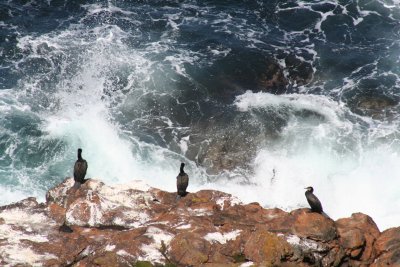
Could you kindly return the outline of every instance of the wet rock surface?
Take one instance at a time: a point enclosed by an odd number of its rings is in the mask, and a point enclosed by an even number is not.
[[[381,233],[369,216],[359,213],[334,221],[321,214],[313,213],[308,209],[299,209],[289,212],[278,209],[265,209],[257,203],[243,204],[236,198],[220,191],[204,190],[190,194],[178,200],[176,194],[149,187],[141,181],[133,181],[129,184],[109,186],[97,180],[90,179],[79,188],[73,188],[73,178],[68,178],[47,192],[46,203],[38,203],[33,197],[0,208],[0,266],[154,266],[158,264],[174,266],[255,266],[395,266],[400,264],[400,228],[391,228]],[[58,230],[64,222],[73,232],[65,232]]]

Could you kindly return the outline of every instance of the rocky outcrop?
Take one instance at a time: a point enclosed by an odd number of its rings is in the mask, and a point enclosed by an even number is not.
[[[350,217],[334,221],[321,214],[313,213],[308,209],[299,209],[289,212],[278,209],[265,209],[257,203],[244,204],[231,195],[219,191],[205,190],[190,194],[178,200],[176,194],[149,187],[141,181],[134,181],[130,184],[110,186],[96,180],[89,180],[78,189],[73,188],[73,178],[68,178],[46,194],[46,203],[38,203],[33,197],[0,208],[0,266],[155,266],[159,265],[178,266],[367,266],[393,266],[400,263],[400,228],[393,228],[380,233],[372,219],[366,215],[357,213]],[[64,223],[72,228],[72,233],[59,231],[59,227]]]
[[[378,255],[376,259],[371,266],[377,267],[384,266],[400,266],[400,227],[397,227],[386,230],[379,236],[374,244],[374,248],[377,255]]]

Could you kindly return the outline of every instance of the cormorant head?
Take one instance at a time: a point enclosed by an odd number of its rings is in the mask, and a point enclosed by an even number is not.
[[[305,188],[305,189],[308,189],[306,190],[312,193],[313,191],[313,187],[310,186]]]
[[[80,158],[82,153],[82,149],[80,148],[78,148],[78,158]]]

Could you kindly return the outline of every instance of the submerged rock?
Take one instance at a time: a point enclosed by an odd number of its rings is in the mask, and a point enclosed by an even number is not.
[[[304,208],[288,212],[278,209],[265,209],[257,203],[243,204],[236,198],[220,191],[204,190],[194,193],[177,200],[176,194],[149,187],[141,181],[134,181],[126,185],[109,186],[97,180],[91,179],[77,189],[73,187],[73,178],[68,178],[57,186],[49,190],[46,196],[46,203],[37,203],[36,199],[30,198],[0,208],[0,266],[124,266],[168,264],[179,266],[241,266],[296,266],[374,266],[395,265],[399,263],[400,239],[400,229],[393,228],[380,233],[372,219],[366,215],[360,213],[335,221]],[[68,226],[71,231],[59,231],[62,225]]]

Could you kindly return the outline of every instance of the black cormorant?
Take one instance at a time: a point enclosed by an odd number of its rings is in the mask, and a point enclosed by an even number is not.
[[[304,188],[308,190],[305,193],[305,195],[310,206],[312,211],[314,212],[321,213],[323,212],[323,209],[321,203],[317,197],[313,194],[313,187],[309,186],[310,187]]]
[[[87,161],[82,158],[82,150],[80,147],[78,150],[78,158],[74,166],[74,178],[75,182],[82,184],[85,182],[85,177],[88,166]]]
[[[181,163],[180,170],[180,172],[177,177],[177,194],[182,197],[186,195],[187,194],[186,190],[188,186],[189,179],[188,175],[184,172],[184,168],[185,164],[183,163]]]

